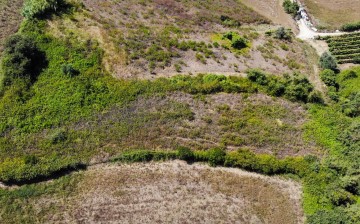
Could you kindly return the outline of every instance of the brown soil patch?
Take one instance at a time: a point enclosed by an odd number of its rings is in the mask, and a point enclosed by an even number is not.
[[[84,171],[82,180],[70,195],[48,198],[43,198],[33,203],[35,208],[40,205],[44,208],[51,205],[53,209],[44,219],[48,222],[65,223],[263,223],[274,224],[283,223],[292,224],[305,222],[301,205],[301,187],[298,183],[276,177],[269,177],[242,171],[237,169],[221,168],[212,168],[199,164],[189,165],[184,162],[175,161],[173,162],[123,165],[105,165],[92,167],[89,171]]]

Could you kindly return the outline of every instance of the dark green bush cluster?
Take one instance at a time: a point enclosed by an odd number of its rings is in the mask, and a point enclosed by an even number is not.
[[[354,93],[356,92],[352,93],[347,98],[342,101],[342,109],[345,115],[352,117],[356,117],[360,116],[360,92]]]
[[[322,103],[322,99],[321,94],[316,91],[313,87],[309,81],[305,76],[295,73],[291,76],[285,75],[282,77],[278,77],[271,75],[269,75],[260,70],[256,69],[250,69],[247,73],[250,80],[260,85],[264,88],[266,92],[273,96],[279,96],[277,97],[283,96],[288,99],[292,101],[299,101],[307,103],[307,102],[318,103]]]
[[[320,76],[322,80],[327,86],[331,86],[336,87],[338,85],[336,80],[337,76],[337,75],[333,70],[329,69],[327,69],[323,70],[320,74]]]
[[[23,16],[27,18],[28,19],[33,19],[33,18],[46,16],[54,12],[58,11],[63,4],[64,4],[64,0],[25,0],[24,7],[22,12]]]
[[[359,22],[351,23],[346,24],[341,27],[342,32],[343,31],[350,32],[358,30],[360,30],[360,20]]]
[[[227,40],[231,41],[231,47],[237,50],[240,50],[247,47],[248,41],[248,40],[241,36],[236,32],[231,31],[226,33],[225,33],[222,38],[225,39],[229,39]]]
[[[293,15],[294,17],[296,16],[299,9],[300,8],[297,2],[290,0],[286,0],[283,2],[283,6],[284,8],[286,13]]]
[[[33,82],[37,77],[46,64],[46,60],[44,54],[37,46],[34,39],[26,35],[22,34],[18,34],[9,38],[6,42],[4,48],[4,56],[2,62],[2,69],[4,78],[3,81],[4,86],[9,85],[17,79]]]

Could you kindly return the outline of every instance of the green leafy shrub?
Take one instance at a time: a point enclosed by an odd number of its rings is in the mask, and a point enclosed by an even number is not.
[[[177,158],[181,160],[187,161],[189,162],[194,161],[195,157],[193,151],[190,149],[186,147],[178,147],[177,150]]]
[[[283,2],[283,6],[284,8],[286,13],[293,15],[294,17],[296,16],[299,9],[299,6],[297,2],[290,0],[286,0]]]
[[[347,99],[343,100],[342,105],[342,109],[344,113],[348,116],[352,117],[356,117],[360,115],[360,94],[359,92],[357,93],[352,93]]]
[[[333,87],[337,86],[337,82],[336,80],[337,76],[335,72],[333,70],[329,69],[327,69],[323,70],[320,74],[320,76],[323,82],[328,86],[335,86]]]
[[[240,22],[233,19],[228,16],[221,15],[220,18],[221,21],[224,26],[233,27],[238,27],[242,24]]]
[[[267,74],[260,70],[256,69],[252,69],[247,71],[247,75],[248,79],[252,81],[261,85],[267,85],[269,81],[268,82]]]
[[[341,28],[342,31],[350,32],[358,30],[360,30],[360,20],[359,22],[344,24]]]
[[[33,19],[33,18],[46,16],[51,13],[55,12],[60,9],[61,5],[63,5],[64,1],[62,0],[25,0],[24,7],[22,13],[23,16],[28,19]]]
[[[337,70],[337,64],[336,60],[330,53],[326,52],[322,54],[320,58],[320,67],[323,69],[329,69],[335,71]]]
[[[218,148],[212,148],[214,149],[210,149],[207,153],[209,154],[207,156],[209,165],[212,166],[224,165],[226,153],[224,149]]]
[[[79,71],[74,68],[72,64],[64,64],[61,69],[62,69],[62,73],[65,75],[72,77],[77,76],[79,73]]]
[[[2,67],[4,79],[3,80],[4,86],[9,85],[16,79],[20,78],[24,80],[34,81],[37,77],[43,68],[46,64],[46,61],[44,53],[38,49],[34,39],[26,35],[18,34],[9,38],[6,42],[4,48],[4,56],[2,62]]]

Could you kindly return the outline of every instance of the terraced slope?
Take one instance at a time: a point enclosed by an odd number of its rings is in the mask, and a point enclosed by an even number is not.
[[[355,63],[359,64],[360,62],[360,33],[355,33],[351,34],[348,34],[335,37],[326,37],[325,39],[329,46],[329,49],[331,53],[335,56],[337,60],[340,64],[349,63]]]

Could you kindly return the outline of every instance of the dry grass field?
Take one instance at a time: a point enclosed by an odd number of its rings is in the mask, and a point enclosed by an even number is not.
[[[87,171],[83,171],[80,179],[78,174],[74,174],[74,178],[79,178],[80,182],[75,187],[66,189],[57,195],[45,195],[35,200],[28,200],[28,205],[40,214],[38,222],[65,223],[245,223],[261,223],[276,224],[280,223],[295,224],[304,222],[303,214],[301,206],[301,197],[302,191],[300,185],[292,181],[245,172],[237,169],[221,168],[211,168],[205,165],[195,164],[189,165],[184,162],[174,161],[175,162],[124,165],[100,165],[92,167]]]
[[[3,42],[8,36],[16,32],[20,23],[22,19],[20,12],[23,2],[23,0],[0,0],[0,54]]]
[[[339,29],[343,24],[348,23],[360,21],[360,15],[359,11],[360,5],[360,0],[301,0],[305,5],[313,19],[313,20],[317,26],[332,29]]]
[[[281,25],[285,27],[290,28],[294,31],[292,32],[297,32],[298,29],[296,24],[289,14],[285,13],[285,12],[282,5],[283,0],[241,0],[241,2],[242,2],[260,14],[264,16],[273,22],[273,23]]]

